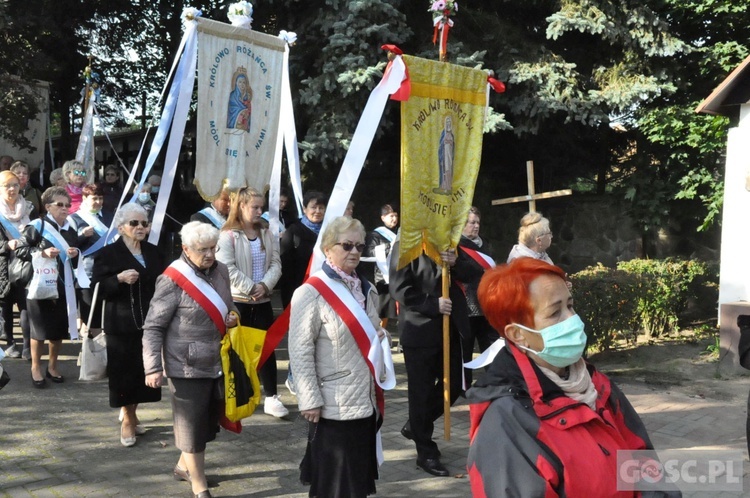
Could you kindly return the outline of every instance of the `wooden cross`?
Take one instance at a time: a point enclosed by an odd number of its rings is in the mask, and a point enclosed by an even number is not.
[[[529,212],[536,212],[536,200],[572,195],[572,189],[566,189],[536,194],[534,178],[533,161],[527,161],[527,171],[528,195],[514,197],[494,200],[490,203],[493,205],[500,205],[528,201],[529,203]]]

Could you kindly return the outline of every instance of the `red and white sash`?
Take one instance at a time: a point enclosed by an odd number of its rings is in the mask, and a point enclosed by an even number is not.
[[[198,276],[192,268],[183,259],[178,259],[171,264],[163,273],[170,278],[194,300],[203,308],[214,323],[222,336],[226,333],[226,329],[225,318],[229,312],[229,308],[221,297],[211,285],[206,281]]]
[[[315,288],[343,321],[353,336],[368,366],[375,381],[378,409],[382,419],[384,412],[384,401],[383,390],[389,390],[396,386],[395,371],[389,342],[387,337],[379,338],[376,330],[365,311],[359,304],[344,283],[336,282],[321,270],[308,278],[306,282]],[[377,444],[377,458],[380,466],[384,461],[380,429],[376,438]]]
[[[496,263],[493,258],[486,254],[476,250],[470,249],[464,246],[458,246],[485,270],[496,267]]]

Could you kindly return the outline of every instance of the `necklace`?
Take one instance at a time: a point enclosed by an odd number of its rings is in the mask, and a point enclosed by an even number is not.
[[[138,320],[136,317],[134,303],[135,302],[133,290],[135,283],[129,286],[130,297],[131,313],[137,330],[143,330],[145,319],[142,307],[142,300],[141,281],[140,277],[137,282],[138,286],[138,299],[140,315],[140,325],[138,324]]]

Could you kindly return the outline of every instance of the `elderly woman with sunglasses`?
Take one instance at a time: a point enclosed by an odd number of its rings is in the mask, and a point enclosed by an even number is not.
[[[586,343],[585,326],[573,308],[573,300],[565,282],[563,269],[526,256],[487,271],[478,286],[478,299],[487,319],[505,340],[494,343],[505,346],[488,358],[489,368],[466,393],[471,415],[468,467],[473,498],[516,496],[529,497],[567,496],[572,497],[680,496],[680,492],[638,492],[618,489],[618,450],[640,450],[653,449],[644,425],[626,397],[613,382],[582,357]]]
[[[120,442],[125,446],[133,446],[136,442],[136,436],[145,433],[136,413],[138,403],[155,402],[161,400],[161,389],[148,387],[145,383],[142,348],[143,326],[155,288],[156,279],[165,269],[163,258],[156,246],[145,241],[148,231],[147,214],[143,208],[133,203],[129,203],[122,206],[116,213],[113,223],[117,228],[120,238],[95,253],[93,265],[92,285],[99,284],[99,297],[106,301],[103,326],[107,336],[109,399],[110,407],[120,409]]]
[[[75,160],[69,160],[64,163],[63,168],[63,177],[66,182],[65,187],[70,198],[71,206],[69,210],[69,214],[75,213],[79,209],[82,202],[83,192],[83,188],[88,182],[88,178],[91,172],[86,168],[82,162]]]
[[[321,269],[296,290],[292,299],[289,332],[290,361],[294,371],[300,413],[310,424],[307,449],[300,467],[302,483],[310,484],[309,497],[362,498],[375,493],[375,481],[378,477],[376,433],[381,416],[373,371],[380,378],[382,371],[368,360],[370,350],[359,345],[379,344],[386,332],[380,327],[377,292],[372,284],[358,275],[356,269],[365,246],[365,229],[358,220],[343,216],[333,220],[322,235],[321,247],[326,257]]]
[[[75,331],[75,297],[74,282],[67,280],[73,278],[71,273],[66,277],[65,265],[74,264],[77,259],[79,240],[76,231],[67,222],[70,206],[70,197],[64,187],[51,187],[42,194],[42,202],[47,214],[43,217],[30,223],[24,228],[22,242],[16,251],[17,257],[31,262],[34,251],[40,251],[43,257],[57,260],[58,270],[58,299],[27,299],[27,311],[30,323],[31,351],[31,375],[34,387],[45,388],[45,377],[55,383],[61,383],[65,380],[58,368],[58,357],[63,339],[67,339],[70,333]],[[42,371],[41,360],[43,346],[45,341],[49,341],[49,362],[46,371]],[[68,320],[71,312],[74,320]],[[71,302],[73,309],[68,309]]]
[[[144,325],[143,354],[147,386],[157,388],[161,386],[164,371],[169,379],[169,388],[172,395],[172,404],[175,444],[182,453],[173,471],[174,478],[189,481],[195,496],[199,498],[210,498],[205,473],[205,451],[207,443],[214,440],[218,431],[223,382],[220,353],[222,332],[237,324],[237,310],[232,298],[229,273],[226,265],[216,260],[216,254],[219,231],[211,225],[196,221],[184,225],[181,231],[183,255],[171,264],[157,280],[155,293]]]

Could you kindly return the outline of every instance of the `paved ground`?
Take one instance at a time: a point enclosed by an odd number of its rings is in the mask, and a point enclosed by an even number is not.
[[[18,497],[77,496],[190,496],[188,484],[172,480],[171,471],[179,455],[173,445],[169,396],[165,386],[161,403],[143,405],[138,412],[148,431],[132,449],[120,446],[117,411],[108,407],[106,382],[77,382],[76,357],[81,343],[66,342],[61,370],[67,382],[38,391],[30,383],[29,362],[5,359],[3,364],[13,379],[0,393],[0,496]],[[714,379],[670,385],[655,383],[653,378],[623,375],[617,364],[610,367],[646,424],[657,448],[701,448],[746,450],[744,431],[746,401],[750,378]],[[247,420],[241,435],[224,432],[207,449],[207,470],[214,497],[306,497],[306,488],[298,482],[298,465],[304,450],[304,424],[298,419],[294,397],[282,386],[279,392],[291,412],[288,420],[278,420],[259,412]],[[384,431],[385,460],[377,486],[379,497],[470,497],[465,468],[468,440],[468,407],[460,402],[452,409],[452,441],[437,440],[452,477],[434,478],[415,468],[415,449],[399,432],[407,413],[403,355],[395,354],[399,381],[397,388],[387,394],[387,410]],[[286,361],[279,361],[279,379],[285,378]],[[750,492],[750,482],[746,474],[743,487]],[[436,438],[442,438],[442,428],[436,431]],[[279,356],[286,359],[286,350],[280,350]],[[743,496],[725,493],[719,496]]]

